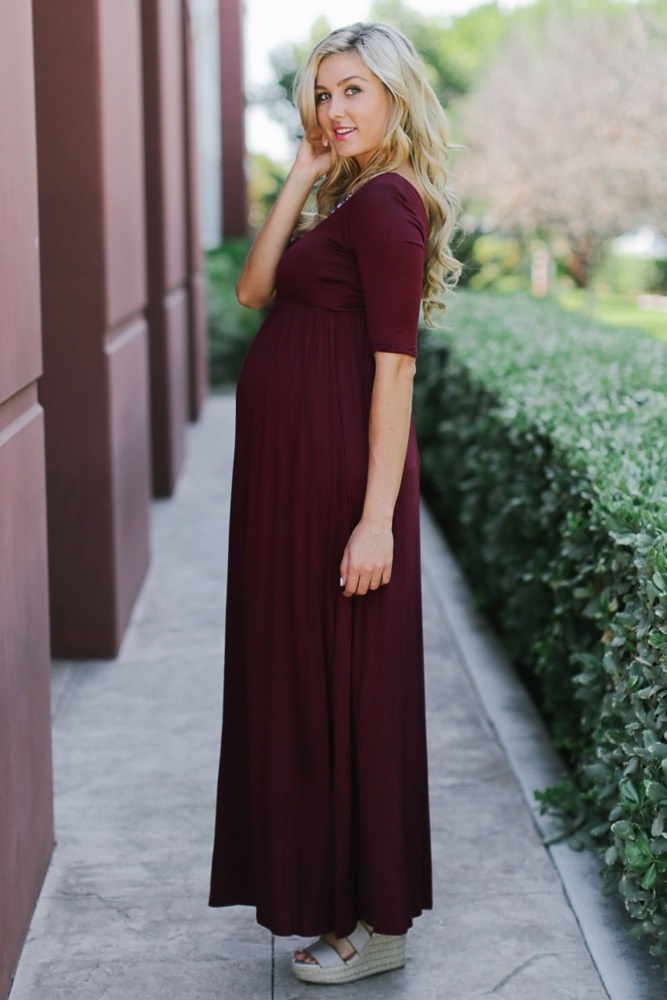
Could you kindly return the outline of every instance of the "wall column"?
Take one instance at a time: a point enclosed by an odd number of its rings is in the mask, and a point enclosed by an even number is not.
[[[142,0],[143,59],[149,295],[148,318],[150,331],[152,444],[153,448],[153,489],[156,496],[169,496],[173,491],[185,450],[185,431],[190,409],[190,357],[186,188],[186,114],[182,0]]]
[[[223,220],[223,237],[246,236],[248,229],[248,215],[247,182],[244,169],[245,157],[245,96],[243,64],[242,0],[220,0],[220,14],[222,146]]]
[[[181,0],[183,6],[184,28],[183,32],[185,113],[184,131],[186,164],[186,256],[189,338],[189,416],[193,421],[199,417],[208,389],[208,346],[206,284],[199,218],[198,152],[196,75],[195,70],[195,48],[189,0]]]
[[[38,144],[44,367],[40,396],[46,415],[49,546],[53,648],[56,655],[71,657],[107,657],[115,655],[148,564],[150,474],[148,342],[144,311],[147,301],[142,100],[140,0],[33,0]]]
[[[0,997],[7,994],[53,846],[46,514],[43,415],[37,396],[37,380],[41,372],[39,259],[35,114],[31,5],[0,2],[0,119],[3,131],[0,147],[0,435]]]

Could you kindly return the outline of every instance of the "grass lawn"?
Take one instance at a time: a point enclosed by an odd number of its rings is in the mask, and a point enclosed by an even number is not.
[[[629,327],[641,330],[667,342],[667,312],[643,309],[623,296],[605,292],[598,292],[595,298],[594,318],[598,323],[618,327]],[[557,293],[557,300],[564,309],[572,311],[589,311],[588,292],[579,288]]]

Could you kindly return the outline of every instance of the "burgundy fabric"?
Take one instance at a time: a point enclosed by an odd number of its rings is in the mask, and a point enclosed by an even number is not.
[[[254,904],[259,922],[278,935],[349,934],[360,917],[384,934],[403,934],[422,909],[431,907],[431,864],[427,782],[419,544],[419,461],[413,425],[394,520],[394,562],[391,583],[363,597],[343,598],[339,584],[339,566],[346,543],[362,512],[367,471],[369,407],[374,374],[374,350],[414,355],[428,222],[419,194],[404,177],[386,173],[371,180],[325,220],[290,246],[278,266],[276,303],[247,353],[237,386],[237,422],[230,526],[223,725],[210,905]]]

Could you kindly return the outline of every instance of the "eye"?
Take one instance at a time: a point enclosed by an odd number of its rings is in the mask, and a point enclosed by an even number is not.
[[[318,92],[315,97],[316,104],[322,103],[324,99],[327,99],[331,96],[326,92]]]
[[[349,96],[353,96],[361,92],[361,88],[355,85],[351,85],[346,89],[345,93]]]

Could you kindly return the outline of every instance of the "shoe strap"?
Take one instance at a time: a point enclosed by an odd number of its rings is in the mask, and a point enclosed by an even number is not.
[[[333,968],[340,967],[346,964],[334,946],[322,938],[303,949],[313,957],[321,968]]]
[[[371,939],[372,935],[364,926],[361,922],[358,922],[356,927],[352,933],[347,935],[347,939],[355,949],[358,954],[360,954],[368,944]]]

